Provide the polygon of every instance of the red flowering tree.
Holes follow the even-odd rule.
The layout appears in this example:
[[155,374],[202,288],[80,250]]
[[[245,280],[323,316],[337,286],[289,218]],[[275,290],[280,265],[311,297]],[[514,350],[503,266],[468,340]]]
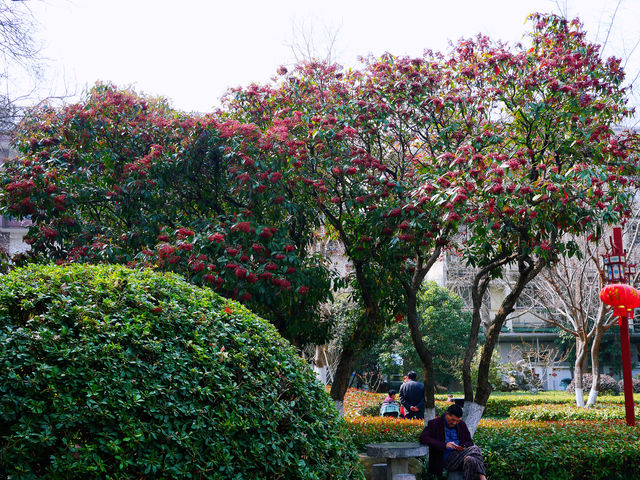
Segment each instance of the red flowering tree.
[[[300,64],[291,75],[282,68],[280,85],[247,88],[232,92],[226,107],[232,118],[259,125],[265,134],[273,138],[273,142],[267,145],[271,160],[283,166],[282,174],[294,190],[298,203],[316,209],[330,234],[339,239],[353,267],[352,282],[362,313],[344,340],[339,362],[332,386],[331,395],[340,411],[354,364],[364,350],[375,341],[384,325],[385,320],[395,309],[395,303],[387,285],[381,282],[385,277],[378,264],[370,262],[367,254],[379,240],[380,234],[368,235],[372,228],[384,229],[384,225],[366,221],[366,214],[373,215],[379,210],[385,213],[385,223],[396,222],[402,210],[393,207],[394,185],[389,185],[384,171],[385,167],[357,143],[353,102],[357,101],[354,90],[358,75],[345,77],[336,66],[317,63]],[[376,183],[376,191],[371,190],[372,181]],[[384,197],[378,194],[378,190],[385,190]]]
[[390,55],[370,60],[362,71],[344,73],[336,66],[317,63],[302,64],[290,74],[282,70],[281,85],[234,91],[227,107],[232,117],[258,125],[267,132],[277,129],[287,135],[269,146],[271,154],[286,160],[291,167],[282,173],[295,188],[298,201],[316,208],[328,229],[341,243],[353,269],[350,279],[362,312],[344,340],[331,391],[339,409],[356,362],[361,354],[376,341],[388,321],[407,319],[424,368],[428,407],[434,411],[432,354],[424,345],[420,332],[416,298],[422,281],[463,220],[467,190],[463,172],[452,168],[495,142],[486,132],[489,111],[485,110],[482,95],[469,94],[452,83],[451,71],[440,57],[427,53],[422,59],[397,58]]
[[[475,188],[464,167],[493,146],[496,138],[483,90],[469,90],[445,57],[426,52],[422,58],[399,58],[387,55],[378,60],[370,59],[365,72],[366,78],[358,92],[359,104],[364,112],[361,116],[376,132],[369,147],[393,175],[392,181],[396,183],[398,220],[379,236],[376,248],[367,255],[381,266],[390,280],[400,285],[401,310],[406,316],[411,338],[423,366],[426,401],[425,421],[435,417],[433,366],[433,353],[426,345],[422,335],[421,319],[418,315],[418,293],[426,275],[444,251],[453,246],[452,242],[461,225],[469,221],[467,204]],[[393,242],[397,242],[403,248],[399,251]]]
[[22,155],[2,171],[2,208],[13,217],[30,217],[34,222],[25,240],[31,244],[30,259],[37,261],[80,262],[106,262],[148,266],[182,273],[195,283],[207,285],[225,295],[238,299],[271,320],[285,336],[297,343],[324,338],[324,325],[314,321],[316,305],[328,294],[327,270],[308,253],[312,229],[307,224],[307,216],[297,207],[290,207],[290,194],[278,173],[261,167],[249,156],[252,149],[269,142],[255,126],[217,120],[215,116],[196,117],[172,111],[165,103],[100,84],[80,103],[57,109],[48,107],[32,112],[22,125],[17,143]]
[[[465,397],[471,430],[475,429],[491,391],[488,377],[491,358],[501,329],[525,286],[546,266],[565,256],[571,256],[580,253],[573,236],[590,232],[599,237],[604,225],[617,222],[627,215],[638,172],[637,153],[631,151],[629,134],[615,134],[614,127],[629,113],[625,106],[625,92],[621,85],[623,73],[617,60],[600,58],[598,46],[588,43],[579,23],[554,16],[534,15],[530,43],[511,50],[482,38],[461,43],[456,47],[454,68],[467,80],[468,88],[485,91],[492,110],[499,139],[490,152],[464,166],[476,188],[467,205],[469,211],[468,236],[459,246],[465,261],[478,269],[472,287],[474,314],[472,330],[463,369]],[[499,307],[488,329],[479,364],[477,389],[474,398],[470,375],[471,360],[476,347],[480,325],[480,306],[491,280],[498,276],[510,279],[511,288]]]

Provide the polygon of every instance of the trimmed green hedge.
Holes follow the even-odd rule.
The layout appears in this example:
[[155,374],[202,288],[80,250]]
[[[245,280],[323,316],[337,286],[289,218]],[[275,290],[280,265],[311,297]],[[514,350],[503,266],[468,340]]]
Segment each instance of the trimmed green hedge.
[[[597,404],[591,408],[578,407],[574,405],[541,404],[543,405],[532,405],[517,407],[513,407],[510,411],[510,418],[516,420],[537,420],[541,421],[576,420],[597,420],[601,421],[616,420],[621,420],[625,419],[625,408],[623,405],[607,404]],[[636,410],[636,418],[639,414]]]
[[551,404],[555,404],[559,405],[566,404],[575,403],[575,398],[571,398],[567,395],[558,396],[560,395],[543,393],[535,394],[521,394],[499,395],[492,393],[487,403],[484,416],[491,417],[508,417],[511,409],[515,407],[532,405]]
[[312,371],[273,327],[238,304],[220,297],[208,289],[196,287],[173,275],[131,270],[123,267],[74,265],[69,267],[33,266],[0,276],[0,478],[27,479],[69,479],[74,478],[325,479],[362,477],[358,458],[330,399],[315,379]]
[[630,480],[637,479],[640,468],[640,427],[627,427],[622,421],[608,422],[567,422],[499,421],[482,421],[473,440],[482,447],[488,469],[488,478],[495,480],[541,479],[570,480],[587,479],[591,480],[620,479]]
[[[362,408],[360,414],[363,416],[379,416],[381,407],[383,402],[381,401],[371,405],[369,405]],[[442,415],[451,404],[450,402],[436,400],[435,402],[436,416]]]
[[[559,405],[575,405],[575,394],[564,391],[548,391],[535,394],[515,392],[493,392],[488,400],[485,411],[483,416],[493,418],[505,418],[509,417],[511,408],[523,406],[548,404]],[[602,395],[597,397],[597,404],[624,404],[624,396],[606,395]],[[640,402],[640,394],[634,394],[634,400],[636,403]],[[438,395],[436,399],[446,399],[446,396]],[[459,397],[464,396],[459,393]]]
[[[473,441],[483,449],[488,478],[492,480],[518,480],[543,479],[566,480],[602,480],[607,479],[636,480],[640,469],[640,427],[628,427],[621,421],[599,422],[550,422],[503,420],[481,420]],[[401,441],[416,442],[424,426],[424,422],[401,420],[378,417],[359,417],[347,422],[347,427],[351,434],[353,443],[362,452],[366,444],[388,441]]]
[[359,452],[365,452],[367,443],[394,442],[416,442],[425,425],[423,420],[413,420],[397,419],[390,417],[365,417],[364,416],[351,418],[346,421],[346,426],[354,446]]

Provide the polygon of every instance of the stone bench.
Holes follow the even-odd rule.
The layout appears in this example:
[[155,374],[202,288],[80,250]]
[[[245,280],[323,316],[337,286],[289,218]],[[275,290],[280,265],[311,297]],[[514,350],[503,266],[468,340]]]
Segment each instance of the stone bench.
[[[366,480],[386,480],[386,465],[387,459],[380,457],[369,457],[366,453],[362,452],[358,454],[359,456],[360,462],[363,466]],[[421,478],[423,470],[423,458],[409,458],[408,472],[416,476],[416,478]]]
[[[418,443],[406,442],[384,442],[377,444],[369,444],[366,446],[367,450],[367,455],[371,457],[381,457],[386,459],[386,480],[394,480],[395,476],[409,474],[408,470],[409,458],[420,457],[427,455],[428,451],[427,447]],[[409,478],[404,478],[400,477],[399,480],[409,480]]]

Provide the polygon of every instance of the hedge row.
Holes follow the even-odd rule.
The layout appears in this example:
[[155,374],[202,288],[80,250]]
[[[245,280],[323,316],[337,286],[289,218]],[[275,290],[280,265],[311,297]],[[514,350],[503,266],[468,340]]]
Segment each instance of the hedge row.
[[[360,414],[363,416],[379,416],[380,409],[383,402],[379,402],[374,404],[366,406],[361,410]],[[436,400],[435,404],[436,412],[436,416],[442,415],[451,404],[451,402],[441,401]]]
[[483,448],[486,463],[488,467],[488,477],[493,480],[510,479],[552,478],[558,480],[588,479],[592,480],[609,479],[636,479],[640,463],[640,428],[626,426],[622,421],[604,422],[547,422],[503,420],[484,420],[475,434],[475,442]]
[[[536,405],[575,405],[575,395],[564,391],[548,391],[535,394],[521,392],[493,392],[488,400],[484,416],[492,418],[508,418],[512,408]],[[380,405],[386,394],[353,389],[349,389],[345,397],[345,409],[344,414],[347,419],[359,416],[378,416]],[[598,397],[597,404],[624,404],[624,395],[603,395]],[[446,402],[447,395],[435,395],[436,403],[436,415],[442,414],[451,403]],[[635,394],[634,399],[636,403],[640,402],[640,394]],[[454,397],[460,398],[464,395],[460,393],[454,393]]]
[[[591,479],[636,479],[640,463],[640,427],[628,427],[622,421],[600,422],[552,422],[501,420],[481,420],[474,441],[483,449],[488,478],[495,480],[513,480],[539,478],[552,478],[556,480]],[[423,422],[374,417],[359,417],[346,422],[355,447],[364,452],[366,444],[388,441],[403,441],[416,442],[424,426]]]
[[[516,420],[560,421],[577,420],[595,420],[599,421],[620,420],[625,419],[625,408],[623,405],[609,404],[598,404],[590,408],[578,407],[575,405],[565,405],[543,404],[541,405],[531,405],[519,407],[513,407],[510,411],[510,418]],[[637,410],[635,415],[638,416]]]
[[[549,391],[535,394],[514,392],[503,393],[499,392],[492,393],[487,403],[484,416],[494,418],[509,418],[510,410],[515,407],[549,404],[556,405],[575,405],[575,395],[562,391]],[[624,404],[624,395],[603,395],[598,397],[597,403],[602,404]],[[636,403],[640,402],[640,394],[634,394],[634,400]],[[446,396],[436,396],[436,399],[446,399]]]

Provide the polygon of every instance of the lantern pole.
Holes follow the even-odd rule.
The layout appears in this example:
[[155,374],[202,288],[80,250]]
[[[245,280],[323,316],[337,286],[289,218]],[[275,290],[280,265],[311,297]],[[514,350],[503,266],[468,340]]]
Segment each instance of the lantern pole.
[[[628,321],[629,317],[633,318],[633,310],[624,310],[619,312],[618,317],[618,323],[620,330],[623,377],[625,405],[625,413],[627,425],[632,426],[636,425],[635,419],[631,363],[630,346],[629,325]],[[611,255],[624,258],[625,253],[623,249],[622,238],[622,230],[620,226],[613,229],[613,239],[611,245]],[[620,265],[622,283],[630,283],[632,278],[624,278],[626,275],[626,263]],[[607,282],[614,280],[607,278]]]
[[630,351],[630,345],[629,326],[628,319],[633,317],[634,311],[630,310],[627,315],[620,315],[618,321],[620,330],[622,361],[624,390],[625,406],[625,415],[627,425],[632,426],[636,424],[635,420],[632,375],[632,369]]

